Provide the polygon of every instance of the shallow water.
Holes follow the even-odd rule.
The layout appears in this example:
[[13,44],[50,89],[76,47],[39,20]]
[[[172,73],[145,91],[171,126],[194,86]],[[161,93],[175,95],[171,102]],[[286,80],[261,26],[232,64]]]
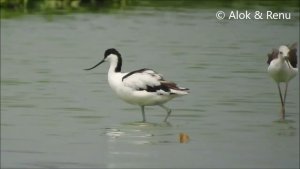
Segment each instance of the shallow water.
[[[130,168],[152,167],[163,168],[194,168],[299,168],[299,76],[290,82],[287,99],[287,120],[283,122],[278,120],[280,107],[278,92],[275,84],[266,72],[266,55],[273,48],[283,44],[298,41],[299,33],[299,20],[285,21],[218,21],[215,17],[216,10],[202,9],[159,10],[154,8],[143,7],[111,13],[95,13],[55,15],[50,18],[39,15],[26,15],[17,18],[1,20],[1,76],[1,167],[22,168],[111,168],[115,167]],[[107,64],[88,72],[82,69],[92,66],[103,58],[103,52],[109,47],[115,47],[121,52],[124,62],[124,71],[147,67],[162,73],[165,77],[191,89],[191,93],[187,96],[175,99],[167,104],[173,111],[168,123],[162,123],[165,113],[160,107],[146,107],[147,123],[139,123],[142,118],[139,107],[126,104],[117,98],[107,83]],[[190,136],[190,141],[185,144],[179,144],[178,137],[182,131]]]

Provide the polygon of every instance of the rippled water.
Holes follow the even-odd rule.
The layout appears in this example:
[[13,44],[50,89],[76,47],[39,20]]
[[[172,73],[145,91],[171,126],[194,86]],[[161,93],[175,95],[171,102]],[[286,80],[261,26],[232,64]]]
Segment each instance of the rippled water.
[[[299,19],[288,21],[218,21],[215,17],[215,10],[156,10],[152,8],[138,8],[134,10],[109,13],[55,15],[50,17],[35,15],[26,15],[18,18],[1,20],[1,167],[46,168],[103,168],[110,167],[135,168],[148,167],[231,168],[235,167],[262,168],[299,168],[299,76],[290,82],[287,100],[287,122],[278,121],[280,106],[276,85],[266,73],[266,54],[279,45],[298,41],[299,33]],[[115,47],[121,52],[124,62],[123,70],[128,71],[145,67],[153,68],[169,79],[191,89],[191,93],[187,96],[175,99],[167,104],[173,111],[168,123],[162,123],[165,113],[160,107],[146,107],[147,123],[139,123],[142,118],[139,107],[126,104],[117,98],[107,83],[107,64],[89,72],[82,70],[95,64],[103,58],[103,52],[109,47]],[[178,136],[182,131],[190,136],[190,141],[184,145],[179,143]]]

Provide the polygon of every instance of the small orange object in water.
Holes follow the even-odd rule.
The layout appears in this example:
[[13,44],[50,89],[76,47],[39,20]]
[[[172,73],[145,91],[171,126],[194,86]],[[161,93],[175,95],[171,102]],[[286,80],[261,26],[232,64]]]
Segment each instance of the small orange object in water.
[[188,134],[184,133],[180,133],[179,135],[179,139],[180,143],[185,143],[189,142],[190,138],[189,138]]

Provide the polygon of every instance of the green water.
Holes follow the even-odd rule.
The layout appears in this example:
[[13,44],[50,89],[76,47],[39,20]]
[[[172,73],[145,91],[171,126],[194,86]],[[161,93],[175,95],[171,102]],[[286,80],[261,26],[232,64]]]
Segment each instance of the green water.
[[[50,15],[28,14],[13,18],[1,20],[1,167],[8,168],[176,168],[299,168],[299,75],[290,82],[287,99],[287,121],[279,122],[280,102],[276,85],[266,72],[267,66],[266,61],[267,53],[279,45],[299,41],[299,13],[293,13],[293,19],[284,21],[226,20],[220,21],[215,18],[216,9],[190,8],[158,8],[145,5],[127,10],[121,10],[110,13],[73,13],[62,15]],[[99,62],[105,50],[112,47],[117,48],[122,54],[124,63],[123,70],[128,71],[145,67],[152,68],[164,75],[166,79],[172,80],[184,87],[190,88],[191,92],[188,96],[175,99],[167,104],[173,111],[168,123],[162,123],[165,113],[160,107],[146,107],[146,116],[149,123],[138,123],[143,119],[139,108],[125,103],[118,99],[108,86],[107,79],[108,64],[89,72],[82,70]],[[190,142],[183,144],[178,143],[178,136],[182,131],[190,135]],[[258,5],[258,9],[266,8]]]

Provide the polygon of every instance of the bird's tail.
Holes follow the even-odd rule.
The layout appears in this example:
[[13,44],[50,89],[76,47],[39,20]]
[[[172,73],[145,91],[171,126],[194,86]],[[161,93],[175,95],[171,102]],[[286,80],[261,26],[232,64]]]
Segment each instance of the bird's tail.
[[178,87],[178,89],[171,89],[171,93],[174,94],[181,95],[185,95],[189,94],[189,89],[187,88]]
[[189,89],[187,88],[185,88],[177,86],[177,84],[173,82],[165,81],[160,82],[165,86],[170,89],[170,93],[172,94],[181,95],[187,95],[189,93]]

